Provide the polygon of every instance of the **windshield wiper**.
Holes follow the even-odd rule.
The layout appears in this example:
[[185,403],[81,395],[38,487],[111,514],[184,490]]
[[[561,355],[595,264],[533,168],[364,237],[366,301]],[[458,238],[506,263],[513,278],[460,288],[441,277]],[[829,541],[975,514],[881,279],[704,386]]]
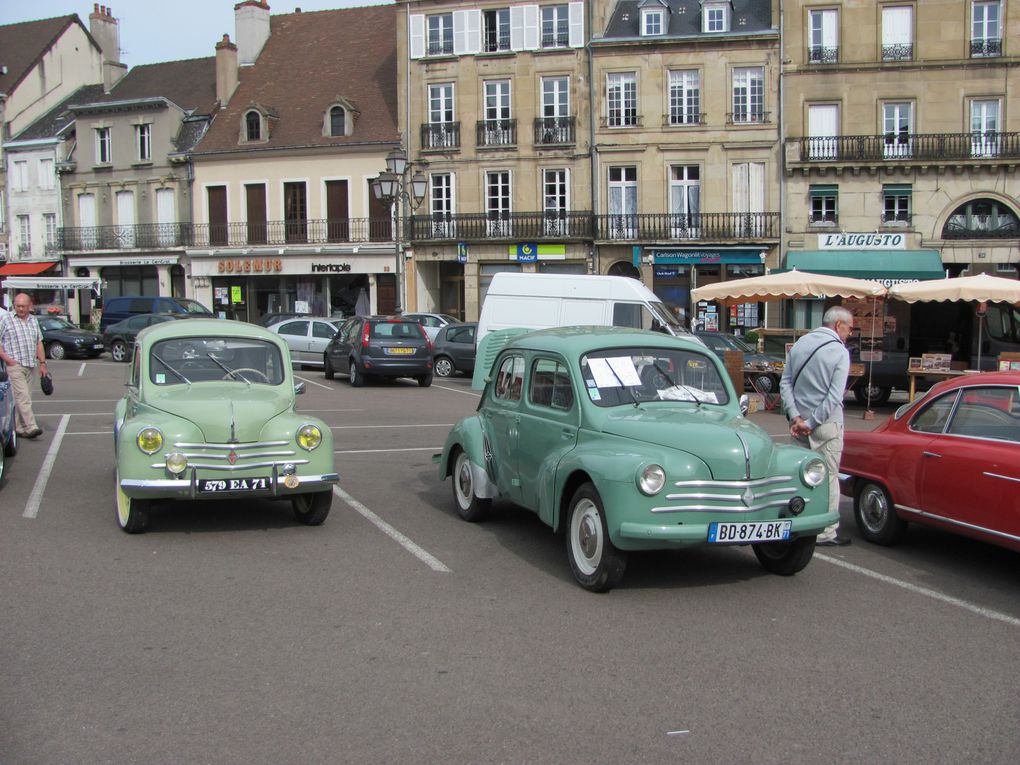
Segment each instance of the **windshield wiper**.
[[180,372],[169,364],[155,353],[151,353],[151,357],[163,365],[165,369],[173,374],[189,386],[192,382]]
[[237,375],[235,370],[227,366],[214,357],[211,351],[204,354],[213,361],[218,366],[226,372],[229,377],[237,378],[238,377],[246,382],[250,387],[253,383],[242,373]]

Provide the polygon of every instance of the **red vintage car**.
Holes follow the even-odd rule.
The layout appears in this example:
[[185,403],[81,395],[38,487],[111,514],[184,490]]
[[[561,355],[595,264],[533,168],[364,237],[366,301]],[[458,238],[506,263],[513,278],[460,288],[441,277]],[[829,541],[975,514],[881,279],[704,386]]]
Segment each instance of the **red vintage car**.
[[1020,551],[1020,372],[993,372],[960,376],[937,384],[919,399],[905,405],[872,432],[846,432],[840,471],[842,494],[853,497],[856,522],[863,538],[878,544],[891,545],[903,538],[908,522],[921,523]]

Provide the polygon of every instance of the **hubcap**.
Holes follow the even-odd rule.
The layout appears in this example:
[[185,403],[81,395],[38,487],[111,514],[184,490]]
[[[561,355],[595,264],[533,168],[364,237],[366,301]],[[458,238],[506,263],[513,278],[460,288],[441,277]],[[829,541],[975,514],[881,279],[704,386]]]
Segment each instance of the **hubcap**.
[[874,532],[880,532],[887,513],[887,508],[885,503],[885,499],[881,491],[874,487],[868,487],[864,492],[861,499],[862,516],[862,520],[869,529]]
[[458,458],[457,473],[456,478],[458,493],[462,506],[467,506],[470,502],[473,491],[470,467],[467,459],[463,455]]
[[601,524],[598,511],[594,503],[586,499],[579,503],[575,510],[572,521],[571,537],[576,566],[585,576],[594,574],[600,562],[603,543]]

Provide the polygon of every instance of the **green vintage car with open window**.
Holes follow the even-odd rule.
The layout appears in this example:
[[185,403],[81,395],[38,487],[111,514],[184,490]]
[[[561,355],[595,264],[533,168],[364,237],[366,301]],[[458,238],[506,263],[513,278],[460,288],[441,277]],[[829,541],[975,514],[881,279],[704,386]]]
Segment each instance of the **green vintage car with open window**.
[[484,390],[478,409],[453,427],[437,460],[441,479],[452,477],[455,508],[463,520],[481,521],[494,500],[507,500],[532,511],[555,530],[565,530],[567,558],[578,584],[592,591],[607,591],[621,579],[629,552],[697,545],[750,544],[764,569],[787,576],[803,569],[813,556],[816,535],[837,517],[828,511],[828,485],[825,465],[812,450],[778,443],[745,416],[747,399],[738,399],[722,364],[703,344],[658,333],[606,327],[565,327],[501,338],[496,334],[482,342],[477,358],[492,357],[485,343],[505,342],[483,380]]
[[331,430],[323,421],[295,411],[295,395],[303,391],[303,383],[295,385],[289,349],[282,337],[254,324],[196,318],[190,321],[160,323],[143,330],[137,337],[125,395],[116,405],[114,435],[116,458],[116,516],[121,529],[132,534],[146,529],[153,503],[164,500],[239,500],[265,498],[290,501],[296,520],[309,526],[322,524],[330,511],[334,484],[338,483]]

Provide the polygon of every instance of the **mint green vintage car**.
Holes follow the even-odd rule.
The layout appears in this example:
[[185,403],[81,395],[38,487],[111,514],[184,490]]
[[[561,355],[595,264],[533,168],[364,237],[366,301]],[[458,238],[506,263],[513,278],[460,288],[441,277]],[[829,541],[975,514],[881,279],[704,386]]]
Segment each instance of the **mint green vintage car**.
[[125,395],[115,407],[115,429],[117,521],[128,534],[145,531],[153,502],[170,499],[205,500],[264,498],[290,500],[296,520],[307,525],[321,525],[330,511],[333,485],[337,483],[331,430],[322,420],[295,412],[295,394],[303,392],[303,383],[295,386],[289,349],[282,337],[254,324],[206,319],[156,324],[138,334]]
[[[482,521],[494,499],[507,500],[532,511],[554,530],[565,530],[567,556],[575,581],[590,591],[606,591],[621,580],[629,551],[677,548],[694,544],[717,545],[750,544],[764,569],[787,576],[802,570],[812,558],[817,534],[838,517],[828,511],[828,484],[825,465],[814,452],[792,445],[777,445],[765,431],[745,418],[746,399],[738,399],[721,362],[701,343],[658,333],[601,327],[564,327],[515,336],[494,358],[477,412],[454,425],[437,460],[441,479],[452,476],[454,502],[461,519]],[[477,358],[487,357],[486,338]]]

